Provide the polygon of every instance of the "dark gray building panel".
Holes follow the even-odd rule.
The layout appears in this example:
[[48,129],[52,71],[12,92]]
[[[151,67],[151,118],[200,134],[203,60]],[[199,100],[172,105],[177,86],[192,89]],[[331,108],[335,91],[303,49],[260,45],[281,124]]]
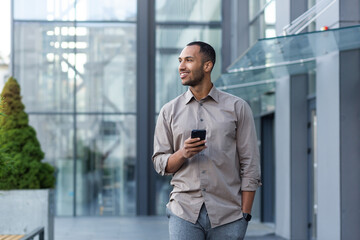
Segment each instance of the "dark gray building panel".
[[[231,20],[230,33],[228,36],[222,35],[226,37],[231,40],[231,47],[230,56],[226,56],[231,58],[231,64],[249,48],[249,2],[245,1],[231,0]],[[223,47],[225,47],[224,45],[223,43]]]
[[340,185],[341,197],[341,239],[360,239],[360,210],[359,206],[360,200],[360,176],[359,172],[360,166],[360,96],[359,92],[360,88],[360,50],[353,50],[340,52],[340,160],[341,181]]
[[290,21],[292,21],[299,17],[302,14],[306,11],[307,11],[308,7],[308,0],[291,0],[290,5]]
[[291,193],[290,203],[291,217],[291,239],[307,239],[307,234],[308,217],[307,214],[308,204],[307,199],[308,191],[307,187],[308,175],[307,148],[308,144],[307,133],[307,75],[296,75],[290,77],[290,150],[291,164],[290,168],[291,174],[290,173],[291,181],[290,185]]
[[345,27],[360,24],[360,1],[358,0],[347,0],[345,1],[339,1],[339,8],[340,14],[339,12],[340,18],[340,27]]
[[[341,205],[340,209],[341,213],[341,239],[360,239],[360,209],[358,206],[360,202],[360,173],[359,175],[360,164],[360,96],[359,92],[360,88],[360,50],[353,50],[340,52],[339,57],[340,70],[339,74],[340,82],[340,136],[340,177]],[[360,0],[347,0],[345,1],[339,1],[339,7],[340,27],[345,27],[360,24]]]
[[226,72],[226,68],[231,64],[231,50],[232,52],[231,45],[231,38],[229,37],[231,33],[232,28],[231,23],[231,0],[226,0],[222,1],[222,50],[221,54],[222,60],[221,72]]

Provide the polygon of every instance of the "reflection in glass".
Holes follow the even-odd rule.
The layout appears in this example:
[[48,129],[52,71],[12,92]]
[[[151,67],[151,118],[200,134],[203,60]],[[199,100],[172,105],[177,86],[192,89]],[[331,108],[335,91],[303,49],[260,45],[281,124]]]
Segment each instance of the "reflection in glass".
[[103,24],[79,24],[77,29],[81,29],[86,34],[77,36],[77,44],[85,47],[77,49],[76,60],[77,77],[76,82],[77,110],[81,112],[111,112],[115,113],[124,112],[134,112],[136,105],[136,24],[122,24],[124,23],[104,27]]
[[73,216],[73,204],[74,190],[73,182],[74,178],[73,175],[74,171],[73,166],[73,148],[74,150],[73,139],[74,134],[73,127],[73,115],[37,115],[29,114],[29,124],[34,127],[37,133],[37,137],[45,154],[44,161],[48,162],[54,166],[55,166],[56,181],[55,194],[55,207],[57,216]]
[[[75,69],[72,67],[75,62],[74,47],[64,47],[63,43],[74,43],[75,39],[75,29],[73,24],[66,23],[62,24],[43,24],[35,22],[16,22],[14,28],[14,50],[15,60],[14,64],[15,72],[15,76],[21,85],[23,98],[27,111],[50,111],[67,112],[72,110],[73,106],[73,96]],[[65,35],[64,29],[68,30]]]
[[83,115],[79,115],[77,119],[78,120],[77,137],[77,196],[77,215],[84,215],[88,216],[99,215],[135,215],[135,179],[136,135],[136,119],[134,115],[124,115],[120,116],[108,115],[97,115],[93,116]]
[[36,20],[59,21],[74,21],[75,19],[79,21],[93,20],[102,21],[106,20],[117,21],[136,21],[137,7],[137,1],[121,0],[61,0],[14,0],[14,18],[18,20]]
[[[37,131],[39,140],[45,153],[45,160],[56,166],[56,216],[85,215],[134,215],[136,211],[135,206],[135,180],[134,176],[136,151],[136,21],[137,1],[117,0],[62,0],[14,0],[14,72],[22,88],[23,100],[32,125]],[[82,115],[85,111],[91,115]],[[74,177],[77,181],[74,188]]]
[[172,1],[160,0],[156,0],[156,21],[192,21],[203,21],[207,22],[212,21],[221,21],[221,0],[182,0]]
[[136,24],[119,24],[104,28],[102,24],[79,24],[76,28],[71,24],[22,23],[15,23],[15,75],[18,79],[23,89],[24,100],[27,104],[27,111],[35,111],[68,112],[73,110],[73,100],[74,80],[76,75],[77,110],[89,112],[133,112],[136,104]]
[[63,1],[55,0],[30,0],[32,1],[24,0],[14,0],[14,18],[18,20],[22,19],[29,20],[46,20],[50,21],[54,20],[67,21],[72,21],[75,19],[75,15],[74,0]]
[[132,1],[126,0],[78,0],[76,7],[76,19],[79,21],[93,20],[112,21],[136,21],[137,13],[137,1],[131,0]]
[[276,0],[253,0],[249,2],[249,19],[250,23],[249,30],[250,28],[249,35],[250,45],[253,45],[258,39],[276,37],[275,23],[276,19]]

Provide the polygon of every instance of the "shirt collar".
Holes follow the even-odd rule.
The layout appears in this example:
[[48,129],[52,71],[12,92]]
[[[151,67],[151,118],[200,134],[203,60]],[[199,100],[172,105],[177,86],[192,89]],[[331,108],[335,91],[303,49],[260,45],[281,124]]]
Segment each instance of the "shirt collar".
[[[219,101],[219,89],[218,91],[214,85],[213,86],[210,91],[207,97],[203,98],[211,97],[214,101],[218,103]],[[196,99],[195,98],[193,94],[190,89],[189,87],[186,93],[185,91],[185,104],[188,104],[192,99]]]

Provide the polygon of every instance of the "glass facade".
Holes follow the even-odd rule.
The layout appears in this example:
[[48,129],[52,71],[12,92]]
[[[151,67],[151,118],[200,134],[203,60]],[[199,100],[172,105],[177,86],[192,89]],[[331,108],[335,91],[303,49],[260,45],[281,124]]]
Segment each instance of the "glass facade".
[[275,23],[276,21],[276,0],[253,0],[249,2],[249,24],[250,22],[249,31],[250,45],[254,44],[258,39],[265,38],[276,37]]
[[[216,63],[212,73],[212,80],[216,81],[219,77],[221,73],[221,41],[222,37],[221,24],[221,11],[222,7],[221,0],[214,0],[210,1],[206,0],[184,0],[174,1],[156,0],[155,14],[156,24],[156,106],[156,118],[162,106],[167,102],[171,100],[187,90],[187,86],[182,86],[180,80],[178,70],[178,57],[183,48],[189,43],[193,41],[203,41],[208,43],[214,47],[217,55]],[[172,188],[169,183],[171,177],[165,177],[157,176],[156,183],[156,214],[165,214],[165,205],[168,201],[170,192]]]
[[38,0],[34,1],[14,0],[14,40],[14,74],[22,88],[23,101],[30,118],[30,124],[35,127],[45,155],[45,160],[56,167],[56,216],[128,215],[134,215],[136,211],[135,203],[136,121],[136,7],[136,1],[62,0]]
[[[92,0],[39,0],[33,1],[13,0],[13,40],[14,54],[13,65],[14,75],[21,84],[23,100],[30,118],[30,123],[36,129],[45,154],[45,160],[56,167],[56,216],[70,216],[133,215],[137,213],[136,198],[137,187],[136,182],[137,142],[136,137],[137,127],[137,81],[137,7],[138,1]],[[155,87],[155,120],[162,105],[188,89],[181,85],[178,73],[178,56],[187,43],[198,40],[208,42],[215,48],[217,55],[217,62],[212,74],[213,81],[217,80],[221,73],[221,48],[222,42],[221,17],[222,0],[207,0],[179,1],[155,0],[153,4],[155,16]],[[164,214],[170,191],[169,178],[156,175],[155,188],[155,214]]]

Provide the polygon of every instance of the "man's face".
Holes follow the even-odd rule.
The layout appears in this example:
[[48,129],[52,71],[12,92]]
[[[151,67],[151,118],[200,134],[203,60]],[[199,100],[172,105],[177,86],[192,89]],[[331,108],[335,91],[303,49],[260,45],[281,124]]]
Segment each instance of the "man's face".
[[202,62],[202,57],[200,53],[199,54],[200,48],[200,47],[196,45],[191,45],[193,46],[188,46],[184,48],[179,57],[179,72],[181,80],[183,85],[190,86],[194,87],[195,86],[202,82],[204,75],[203,67],[204,65]]

